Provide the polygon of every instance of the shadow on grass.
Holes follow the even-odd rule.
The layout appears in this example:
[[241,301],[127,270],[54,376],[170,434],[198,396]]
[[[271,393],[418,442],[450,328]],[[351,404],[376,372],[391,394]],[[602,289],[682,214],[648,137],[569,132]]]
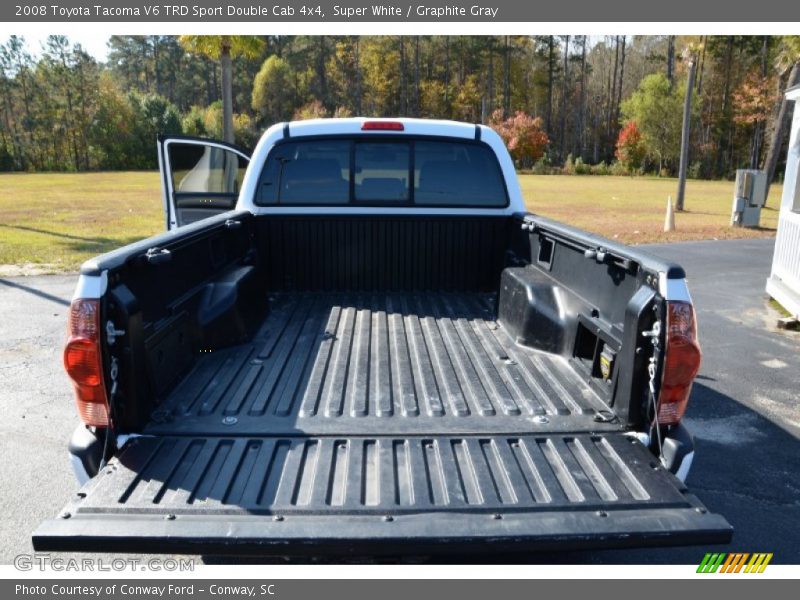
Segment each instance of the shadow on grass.
[[[77,236],[69,234],[57,232],[21,225],[16,225],[0,224],[0,227],[19,230],[62,238],[72,240],[88,242],[98,239],[99,238],[92,238]],[[105,239],[104,237],[99,239]]]
[[115,238],[103,236],[91,237],[80,236],[20,225],[10,225],[0,223],[0,227],[47,235],[68,240],[63,246],[74,252],[99,254],[104,253],[143,239],[148,236],[143,235],[139,236],[130,236],[123,238]]
[[[756,227],[742,227],[734,228],[725,223],[724,228],[731,230],[746,230],[765,233],[774,233],[778,230],[776,227],[754,226]],[[676,212],[675,215],[692,215],[715,216],[719,216],[718,214],[706,212],[696,212],[684,211],[682,212]],[[683,240],[686,241],[709,241],[713,239],[706,234],[706,237],[700,238],[696,240]],[[709,223],[709,224],[699,226],[701,227],[705,226],[720,227],[721,223]],[[680,227],[676,230],[680,231]],[[740,239],[738,238],[730,238],[733,239]]]
[[65,248],[72,252],[79,254],[100,255],[123,247],[143,239],[148,236],[130,236],[125,238],[112,238],[104,237],[90,238],[85,241],[70,241],[60,245]]

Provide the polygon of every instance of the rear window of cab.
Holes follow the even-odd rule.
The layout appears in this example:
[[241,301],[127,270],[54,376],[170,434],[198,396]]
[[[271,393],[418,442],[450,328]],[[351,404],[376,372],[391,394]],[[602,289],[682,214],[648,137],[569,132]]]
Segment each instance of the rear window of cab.
[[406,140],[365,138],[359,139],[322,139],[292,140],[278,144],[271,150],[259,179],[255,200],[257,205],[326,206],[340,206],[344,205],[496,208],[508,206],[508,197],[501,169],[494,152],[484,144],[477,142],[416,139]]

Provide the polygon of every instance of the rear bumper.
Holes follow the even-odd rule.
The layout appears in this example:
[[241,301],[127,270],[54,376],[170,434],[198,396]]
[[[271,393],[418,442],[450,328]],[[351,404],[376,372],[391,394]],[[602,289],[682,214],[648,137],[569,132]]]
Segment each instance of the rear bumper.
[[667,433],[663,440],[662,459],[663,464],[666,469],[675,475],[683,482],[685,482],[692,464],[694,456],[694,441],[693,437],[686,427],[682,424],[678,424]]
[[82,424],[77,426],[72,435],[68,446],[71,462],[77,481],[82,485],[97,474],[102,460],[103,446],[103,438]]

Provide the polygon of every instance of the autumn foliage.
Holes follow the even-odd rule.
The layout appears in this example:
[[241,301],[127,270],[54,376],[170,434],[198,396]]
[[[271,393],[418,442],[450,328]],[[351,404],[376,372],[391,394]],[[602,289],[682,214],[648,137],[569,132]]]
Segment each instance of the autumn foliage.
[[762,121],[766,121],[777,100],[775,91],[776,87],[774,79],[751,74],[745,80],[733,93],[734,106],[733,115],[734,122],[740,125],[751,125]]
[[539,159],[543,156],[549,141],[547,134],[543,130],[543,120],[539,117],[533,117],[519,110],[511,117],[504,119],[502,110],[498,110],[492,113],[489,124],[502,138],[515,162],[520,166],[529,168]]
[[296,109],[293,115],[293,120],[303,120],[325,118],[330,115],[322,103],[319,100],[315,99]]
[[630,171],[635,171],[641,168],[647,152],[642,135],[635,121],[629,121],[622,129],[619,134],[616,145],[616,150],[615,154],[617,159],[624,167]]

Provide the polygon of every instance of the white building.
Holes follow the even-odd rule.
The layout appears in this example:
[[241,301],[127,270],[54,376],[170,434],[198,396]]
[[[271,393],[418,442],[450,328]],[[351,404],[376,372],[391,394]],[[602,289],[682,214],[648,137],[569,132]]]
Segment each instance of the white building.
[[782,197],[771,274],[767,281],[766,292],[794,315],[800,317],[800,86],[795,86],[786,92],[787,99],[795,101]]

